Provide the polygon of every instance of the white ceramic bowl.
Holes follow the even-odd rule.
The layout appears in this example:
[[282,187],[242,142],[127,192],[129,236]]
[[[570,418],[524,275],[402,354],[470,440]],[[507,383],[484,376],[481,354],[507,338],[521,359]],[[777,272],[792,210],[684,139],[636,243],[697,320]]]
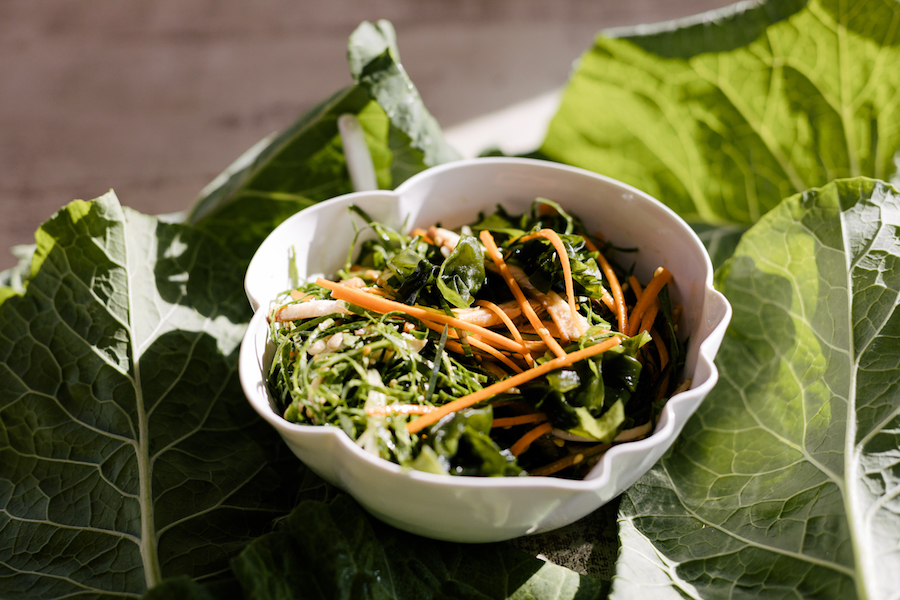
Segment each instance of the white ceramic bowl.
[[[522,159],[488,158],[459,161],[429,169],[404,182],[394,191],[356,192],[318,204],[287,219],[261,244],[248,269],[244,286],[255,313],[241,345],[239,372],[245,394],[256,411],[275,428],[295,454],[321,477],[349,493],[373,515],[403,530],[438,539],[465,542],[498,541],[559,528],[585,516],[626,490],[660,458],[718,379],[714,359],[731,316],[731,306],[712,286],[712,267],[707,252],[694,232],[673,211],[639,190],[594,173],[549,162]],[[648,281],[657,265],[665,265],[674,275],[673,299],[686,307],[679,330],[690,336],[685,374],[692,388],[669,399],[653,433],[649,438],[617,445],[607,452],[583,481],[545,477],[490,478],[447,476],[403,470],[397,465],[364,452],[340,428],[291,424],[273,411],[263,376],[272,357],[265,316],[272,299],[290,287],[289,262],[293,261],[300,276],[331,275],[344,264],[354,230],[348,205],[357,204],[376,220],[400,228],[432,225],[436,222],[451,228],[476,220],[479,211],[492,212],[498,203],[514,213],[525,212],[537,196],[557,200],[566,210],[581,217],[589,231],[598,231],[617,247],[638,247],[636,276]]]

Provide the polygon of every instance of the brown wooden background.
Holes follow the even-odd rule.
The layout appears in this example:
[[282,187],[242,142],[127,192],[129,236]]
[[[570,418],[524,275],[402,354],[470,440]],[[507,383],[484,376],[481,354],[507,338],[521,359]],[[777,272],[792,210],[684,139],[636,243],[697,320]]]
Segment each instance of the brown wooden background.
[[573,63],[601,29],[680,18],[730,4],[729,0],[359,0],[299,1],[273,0],[0,0],[0,271],[14,264],[9,245],[33,242],[34,229],[72,198],[90,199],[114,188],[122,203],[152,215],[187,208],[202,187],[254,142],[286,125],[307,108],[350,82],[345,56],[347,37],[362,20],[390,19],[397,30],[401,58],[431,112],[445,128],[562,86]]

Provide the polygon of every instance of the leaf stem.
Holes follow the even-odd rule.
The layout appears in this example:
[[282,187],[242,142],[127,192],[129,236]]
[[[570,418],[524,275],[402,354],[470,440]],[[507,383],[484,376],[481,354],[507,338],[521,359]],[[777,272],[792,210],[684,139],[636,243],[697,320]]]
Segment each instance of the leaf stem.
[[[137,426],[135,449],[139,480],[139,496],[141,531],[140,538],[140,553],[144,567],[145,583],[148,590],[158,584],[162,579],[156,544],[157,538],[155,528],[151,468],[149,458],[149,418],[144,403],[140,364],[140,348],[135,338],[133,323],[136,312],[133,302],[133,287],[130,243],[126,251],[126,263],[125,270],[128,281],[128,330],[131,349],[135,398],[135,409],[137,416]],[[125,220],[123,224],[126,229],[123,233],[126,240],[130,239],[127,229],[129,221]]]
[[[868,590],[869,581],[875,581],[868,556],[869,544],[864,543],[859,525],[864,525],[865,511],[862,506],[862,501],[858,489],[858,472],[860,453],[864,446],[857,443],[856,439],[858,434],[857,379],[859,360],[854,347],[854,325],[852,321],[853,310],[847,310],[847,326],[848,338],[846,342],[849,349],[848,358],[853,365],[849,370],[849,379],[847,391],[847,408],[844,444],[844,473],[845,483],[842,492],[847,514],[847,520],[856,571],[855,583],[859,600],[877,597]],[[841,212],[841,226],[847,277],[848,307],[853,307],[853,251],[848,246],[848,237],[845,232],[848,226],[845,220],[845,213]]]

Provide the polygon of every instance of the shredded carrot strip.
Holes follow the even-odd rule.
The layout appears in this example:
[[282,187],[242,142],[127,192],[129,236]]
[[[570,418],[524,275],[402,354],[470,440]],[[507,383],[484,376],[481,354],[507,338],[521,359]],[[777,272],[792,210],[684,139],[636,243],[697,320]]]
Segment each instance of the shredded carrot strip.
[[[504,364],[516,373],[522,372],[522,368],[495,348],[484,342],[473,334],[466,337],[467,343],[476,348],[488,354]],[[458,354],[466,354],[463,344],[448,340],[445,346]],[[420,319],[425,326],[437,332],[443,332],[444,326],[424,319]],[[460,338],[455,330],[451,330],[451,334],[457,339]]]
[[500,272],[528,320],[551,350],[559,357],[565,356],[565,352],[559,344],[541,324],[540,320],[522,291],[513,277],[498,248],[489,230],[482,230],[479,236],[493,261]]
[[[652,319],[647,326],[647,320],[649,312],[653,312],[653,318],[654,320],[659,307],[658,303],[655,299],[647,313],[645,313],[638,328],[637,333],[644,331],[649,331],[650,327],[652,327]],[[643,288],[638,280],[634,275],[629,275],[629,283],[635,295],[636,301],[639,302],[643,292]]]
[[548,421],[535,427],[526,433],[510,447],[510,451],[514,456],[518,456],[527,450],[533,442],[542,436],[548,433],[552,430],[552,426]]
[[[495,314],[505,325],[516,342],[524,345],[524,341],[520,332],[508,315],[498,306],[494,303],[487,300],[478,300],[474,305],[486,308]],[[522,353],[521,356],[529,366],[533,366],[533,360],[530,353]]]
[[644,331],[649,331],[652,327],[659,309],[659,302],[655,302],[647,309],[642,318],[637,333]]
[[655,328],[650,329],[651,336],[655,343],[660,357],[660,368],[663,369],[667,364],[669,360],[668,351],[661,337]]
[[415,433],[426,427],[435,423],[446,415],[467,407],[536,378],[558,368],[570,365],[581,360],[601,353],[620,344],[622,339],[618,337],[612,337],[599,344],[587,347],[548,361],[523,372],[510,377],[450,402],[427,414],[411,422],[407,426],[408,433]]
[[533,354],[542,354],[546,352],[547,348],[546,343],[542,340],[528,340],[524,340],[524,344],[529,350]]
[[588,457],[604,452],[613,446],[611,444],[598,444],[571,454],[550,464],[529,471],[529,475],[536,476],[543,476],[550,475],[568,467],[578,464]]
[[[488,354],[505,365],[510,369],[516,373],[520,373],[524,370],[509,358],[491,346],[479,340],[473,336],[467,336],[467,341],[471,346]],[[461,343],[453,342],[448,340],[445,345],[459,354],[464,354],[465,350]]]
[[[669,354],[664,342],[655,328],[651,328],[650,332],[655,344],[660,357],[660,370],[663,370],[669,362]],[[656,399],[659,400],[665,396],[669,386],[670,374],[667,374],[664,379],[661,385]]]
[[607,306],[607,308],[611,311],[615,313],[616,312],[615,301],[611,295],[604,290],[600,300]]
[[508,315],[498,306],[494,303],[487,300],[477,300],[474,305],[481,307],[486,308],[492,312],[502,321],[509,331],[515,341],[521,344],[523,339],[518,329]]
[[422,240],[431,245],[435,245],[434,240],[428,235],[427,231],[421,228],[416,228],[411,231],[409,235],[412,237],[420,236]]
[[556,251],[560,261],[563,273],[568,304],[573,321],[577,322],[578,318],[578,312],[575,304],[574,285],[571,273],[571,266],[569,257],[564,244],[558,234],[551,229],[545,228],[535,233],[521,237],[518,241],[524,242],[537,237],[542,237],[550,241]]
[[[420,321],[428,328],[432,330],[437,332],[442,333],[446,325],[437,323],[420,317]],[[450,328],[448,332],[449,339],[459,339],[460,335],[458,331],[454,328]],[[464,336],[468,339],[471,339],[471,337],[467,335]]]
[[[549,334],[555,338],[559,337],[559,330],[556,324],[551,321],[541,321],[542,326]],[[522,330],[523,333],[539,334],[538,330],[537,332],[530,324],[528,325],[523,325]]]
[[522,424],[533,423],[538,423],[546,421],[548,417],[545,413],[538,412],[510,417],[493,418],[492,427],[509,427]]
[[672,280],[672,275],[670,271],[664,267],[659,267],[653,277],[645,288],[641,297],[635,305],[629,318],[629,328],[627,334],[631,336],[635,335],[641,322],[641,318],[646,310],[653,304],[662,288]]
[[625,305],[624,296],[620,283],[613,269],[605,257],[589,239],[585,238],[586,246],[593,252],[597,252],[601,269],[606,277],[615,302],[618,324],[620,332],[626,333],[628,329],[628,317]]
[[485,339],[496,345],[515,352],[526,352],[527,348],[506,337],[488,329],[439,313],[380,297],[321,278],[317,278],[316,284],[332,291],[332,297],[350,302],[358,306],[382,313],[396,311],[405,313],[424,321],[431,321],[444,324],[480,335]]
[[366,409],[367,416],[385,416],[391,414],[416,415],[423,415],[436,409],[436,407],[424,405],[407,404],[403,405],[397,405],[373,407]]
[[634,293],[637,300],[639,300],[642,294],[642,287],[640,283],[634,275],[629,275],[629,283]]

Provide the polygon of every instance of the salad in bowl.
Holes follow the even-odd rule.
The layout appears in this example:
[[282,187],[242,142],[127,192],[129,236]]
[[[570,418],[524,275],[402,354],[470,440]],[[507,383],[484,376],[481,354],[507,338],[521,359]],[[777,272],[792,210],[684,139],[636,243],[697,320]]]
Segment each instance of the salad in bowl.
[[403,529],[435,538],[472,542],[501,540],[567,525],[619,494],[658,459],[717,380],[713,358],[730,317],[730,306],[712,287],[712,267],[703,246],[689,227],[661,203],[627,185],[575,168],[526,159],[474,159],[428,169],[392,191],[357,192],[319,204],[288,219],[261,245],[248,270],[245,289],[256,312],[241,347],[240,376],[250,404],[276,429],[296,455],[327,480],[346,490],[374,515]]

